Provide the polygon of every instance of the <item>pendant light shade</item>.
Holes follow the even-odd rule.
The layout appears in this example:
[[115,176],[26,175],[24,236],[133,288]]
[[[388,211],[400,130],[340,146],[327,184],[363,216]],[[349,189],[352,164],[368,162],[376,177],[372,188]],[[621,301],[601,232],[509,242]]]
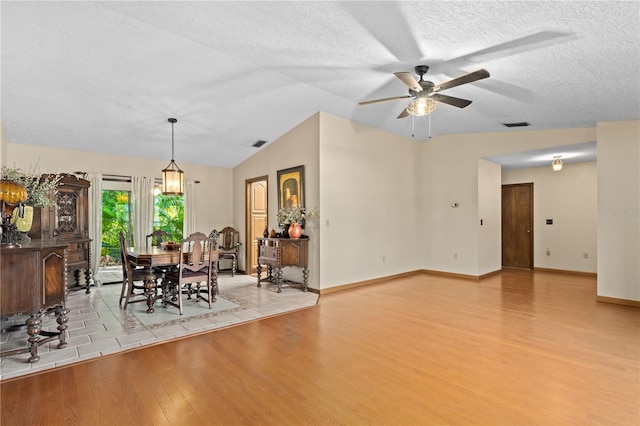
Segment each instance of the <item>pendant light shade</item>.
[[163,195],[181,196],[184,192],[184,173],[177,165],[174,160],[174,124],[178,120],[174,118],[170,118],[167,120],[171,123],[172,129],[172,150],[171,161],[166,168],[162,170],[162,191]]
[[562,168],[564,163],[561,159],[560,160],[561,156],[554,156],[554,160],[552,163],[552,169],[555,171],[560,171]]
[[420,97],[410,103],[406,109],[408,113],[414,116],[424,116],[436,110],[437,106],[437,102],[432,99],[428,97]]

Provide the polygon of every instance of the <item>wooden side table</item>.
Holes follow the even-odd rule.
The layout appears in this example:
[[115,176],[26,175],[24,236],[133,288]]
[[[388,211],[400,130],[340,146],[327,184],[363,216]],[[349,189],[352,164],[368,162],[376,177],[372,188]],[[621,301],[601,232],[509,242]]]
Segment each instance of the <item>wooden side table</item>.
[[[282,292],[281,286],[282,282],[282,268],[289,266],[301,268],[303,273],[303,281],[302,285],[303,291],[307,291],[309,271],[308,268],[308,238],[293,239],[285,238],[257,238],[258,244],[258,262],[257,269],[258,281],[257,286],[261,287],[261,281],[273,282],[277,285],[278,293]],[[267,277],[263,279],[261,276],[262,272],[262,265],[267,265]]]

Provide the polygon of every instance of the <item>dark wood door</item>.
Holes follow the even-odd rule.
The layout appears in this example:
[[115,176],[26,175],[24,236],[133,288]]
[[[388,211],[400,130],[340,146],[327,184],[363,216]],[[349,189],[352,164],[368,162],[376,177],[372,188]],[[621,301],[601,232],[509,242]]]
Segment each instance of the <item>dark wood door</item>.
[[533,183],[502,185],[502,267],[533,269]]

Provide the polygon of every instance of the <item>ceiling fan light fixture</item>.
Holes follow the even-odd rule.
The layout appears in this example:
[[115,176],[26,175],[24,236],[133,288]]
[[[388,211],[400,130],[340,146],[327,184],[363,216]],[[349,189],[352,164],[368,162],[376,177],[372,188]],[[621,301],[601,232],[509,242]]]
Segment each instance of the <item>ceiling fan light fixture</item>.
[[552,165],[552,169],[555,171],[560,171],[562,168],[564,163],[561,159],[560,160],[561,156],[554,156],[554,160],[551,165]]
[[162,195],[180,196],[184,194],[184,173],[174,161],[174,124],[178,120],[174,118],[170,118],[167,120],[171,123],[172,129],[172,152],[171,161],[167,167],[162,170]]
[[427,97],[420,97],[411,102],[406,109],[408,113],[414,116],[423,116],[427,115],[436,110],[437,106],[437,102]]

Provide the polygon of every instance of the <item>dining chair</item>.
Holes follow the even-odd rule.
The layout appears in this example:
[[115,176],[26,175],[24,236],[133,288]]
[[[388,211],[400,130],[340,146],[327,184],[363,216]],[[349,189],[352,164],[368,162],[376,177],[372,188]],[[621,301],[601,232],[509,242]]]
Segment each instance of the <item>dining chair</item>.
[[129,260],[127,256],[128,246],[126,241],[126,237],[123,231],[119,231],[119,240],[122,266],[123,270],[122,287],[119,302],[121,306],[124,299],[124,304],[123,308],[126,309],[129,303],[145,302],[148,300],[144,292],[145,288],[142,282],[150,277],[154,277],[157,287],[157,280],[158,276],[154,274],[150,275],[150,272],[145,268],[134,267]]
[[[180,251],[180,262],[177,269],[166,272],[163,282],[163,300],[164,306],[170,305],[178,308],[181,315],[183,314],[183,295],[190,299],[192,294],[196,294],[196,301],[203,300],[207,302],[210,309],[212,302],[216,302],[214,285],[216,256],[215,251],[215,241],[199,231],[182,240]],[[171,299],[177,295],[177,303]]]
[[[161,247],[163,242],[168,241],[170,234],[163,230],[154,230],[152,233],[146,236],[146,246],[148,247],[153,246],[157,247]],[[155,244],[154,242],[155,239]]]
[[239,232],[232,227],[226,227],[219,232],[219,238],[217,250],[218,250],[220,260],[227,259],[232,261],[231,270],[231,275],[234,276],[237,270],[237,260],[239,252],[240,243],[239,238]]

